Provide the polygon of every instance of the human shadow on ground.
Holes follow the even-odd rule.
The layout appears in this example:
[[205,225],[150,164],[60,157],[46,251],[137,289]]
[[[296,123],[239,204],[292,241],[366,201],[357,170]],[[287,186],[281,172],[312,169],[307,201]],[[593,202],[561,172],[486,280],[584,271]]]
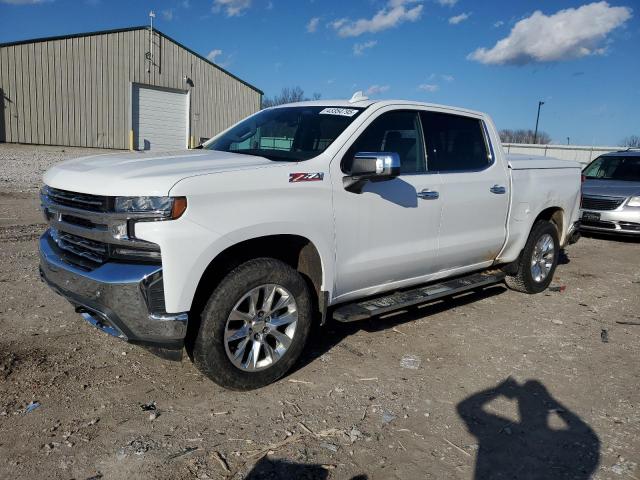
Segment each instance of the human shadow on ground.
[[[521,385],[510,377],[496,387],[475,393],[458,404],[457,411],[470,433],[477,438],[478,448],[474,479],[479,480],[491,479],[499,480],[506,479],[539,480],[558,479],[585,480],[591,478],[599,463],[600,455],[600,440],[591,427],[578,416],[551,396],[543,384],[536,380],[530,380]],[[518,401],[519,421],[514,421],[487,410],[487,405],[500,397]],[[562,422],[564,427],[552,428],[550,421],[552,415],[558,416],[557,423]]]
[[[307,464],[292,462],[287,460],[275,459],[271,459],[267,457],[263,457],[254,466],[244,479],[247,480],[324,480],[329,478],[329,471],[326,466],[315,464]],[[350,480],[367,480],[367,475],[358,475]]]

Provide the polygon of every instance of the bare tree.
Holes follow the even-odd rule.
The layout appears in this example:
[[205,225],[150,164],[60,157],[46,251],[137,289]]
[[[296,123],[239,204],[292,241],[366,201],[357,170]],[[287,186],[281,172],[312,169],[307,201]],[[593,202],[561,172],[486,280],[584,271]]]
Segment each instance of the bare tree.
[[542,131],[538,131],[537,136],[534,142],[534,131],[530,129],[527,130],[523,129],[514,130],[508,129],[504,129],[499,132],[501,140],[504,143],[544,144],[548,144],[552,141],[550,135]]
[[640,135],[632,135],[625,138],[624,138],[620,144],[620,146],[627,147],[636,148],[640,148]]
[[[310,100],[310,98],[306,97],[303,90],[299,85],[294,87],[284,87],[279,95],[276,95],[272,97],[265,97],[262,101],[262,109],[278,105],[303,101]],[[313,100],[317,100],[321,98],[321,93],[315,93],[311,96]]]

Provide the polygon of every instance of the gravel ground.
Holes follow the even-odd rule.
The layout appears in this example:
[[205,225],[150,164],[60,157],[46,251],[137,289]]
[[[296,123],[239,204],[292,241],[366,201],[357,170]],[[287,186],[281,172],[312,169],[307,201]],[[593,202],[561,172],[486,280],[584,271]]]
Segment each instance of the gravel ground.
[[[36,194],[39,173],[23,165],[14,178],[24,177],[20,188],[0,190],[0,424],[0,478],[59,479],[113,478],[178,479],[264,478],[339,479],[515,479],[640,479],[640,366],[640,243],[621,239],[585,238],[570,248],[554,279],[555,290],[528,297],[498,286],[382,319],[345,325],[333,323],[315,332],[304,358],[295,371],[274,385],[247,394],[225,391],[203,377],[186,359],[181,362],[162,361],[144,350],[105,335],[83,323],[68,303],[39,282],[36,239],[43,230]],[[46,158],[46,149],[0,145],[0,158],[39,158],[34,170],[82,152],[53,150],[53,158]]]
[[29,146],[14,144],[0,144],[0,192],[26,192],[37,191],[41,185],[41,178],[44,172],[57,162],[68,159],[104,153],[114,153],[114,150],[106,150],[90,148],[84,148],[49,146]]

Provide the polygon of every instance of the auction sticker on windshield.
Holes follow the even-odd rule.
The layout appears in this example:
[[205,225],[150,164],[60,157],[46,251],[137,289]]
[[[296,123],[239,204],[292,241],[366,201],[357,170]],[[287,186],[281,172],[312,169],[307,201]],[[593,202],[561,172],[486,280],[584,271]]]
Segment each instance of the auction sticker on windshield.
[[331,108],[326,108],[319,112],[319,114],[324,115],[338,115],[342,116],[351,117],[358,113],[358,110],[354,109],[341,108],[333,107],[329,107]]

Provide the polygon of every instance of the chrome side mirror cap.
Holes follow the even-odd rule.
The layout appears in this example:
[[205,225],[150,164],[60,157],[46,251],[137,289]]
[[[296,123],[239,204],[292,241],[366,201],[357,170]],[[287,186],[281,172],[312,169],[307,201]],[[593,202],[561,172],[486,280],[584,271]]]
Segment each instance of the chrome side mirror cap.
[[351,176],[358,177],[394,177],[399,175],[400,171],[400,158],[398,154],[394,152],[359,152],[355,154],[351,171]]
[[400,156],[395,152],[359,152],[355,154],[348,176],[344,177],[343,181],[345,189],[354,193],[361,193],[363,185],[368,181],[379,181],[391,179],[397,177],[400,173]]

